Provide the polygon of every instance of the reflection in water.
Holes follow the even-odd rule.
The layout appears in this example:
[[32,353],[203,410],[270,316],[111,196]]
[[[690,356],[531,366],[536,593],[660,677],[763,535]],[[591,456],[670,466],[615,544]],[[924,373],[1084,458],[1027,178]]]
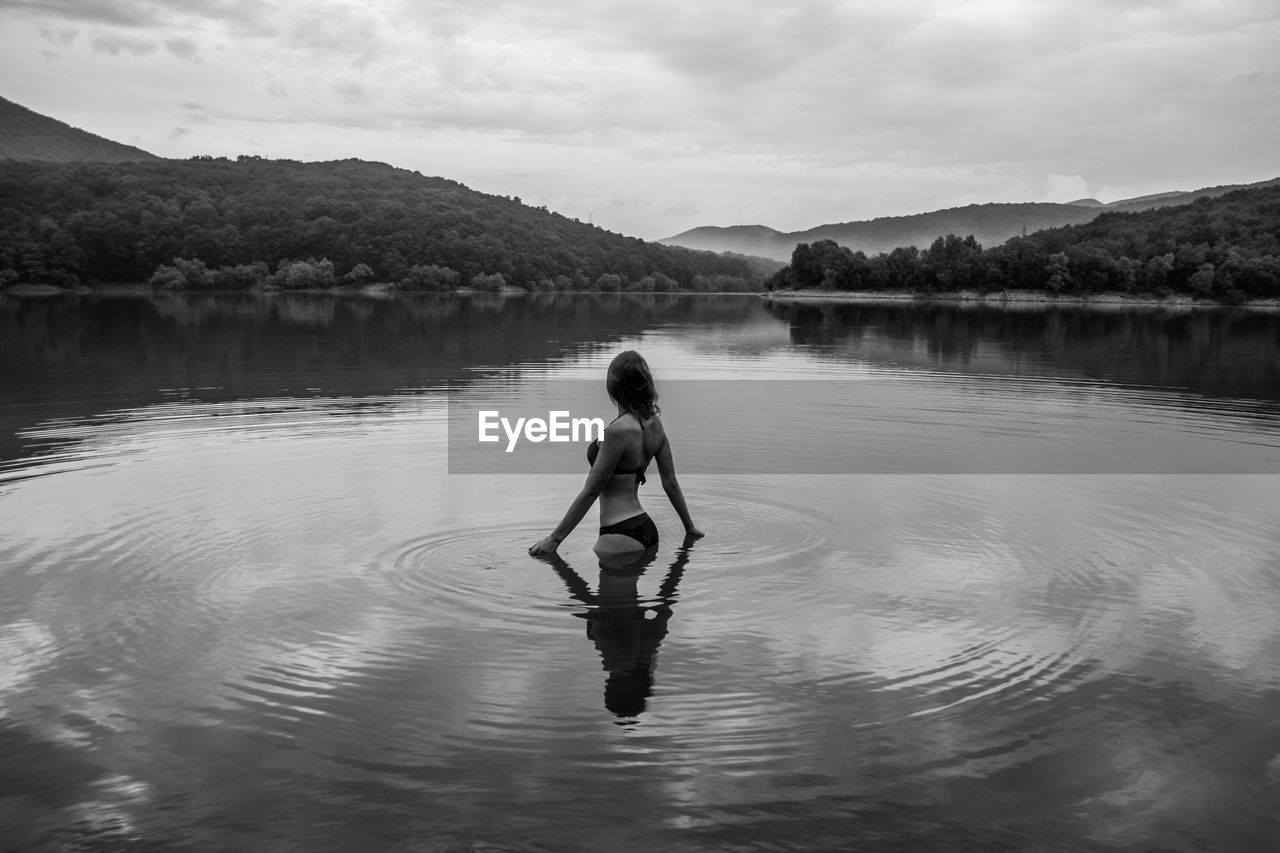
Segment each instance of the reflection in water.
[[[850,448],[873,433],[905,453],[913,428],[872,393],[886,387],[961,445],[1017,429],[1059,452],[1107,413],[1121,426],[1175,428],[1258,469],[1276,465],[1280,315],[1236,312],[1102,312],[925,305],[773,307],[754,297],[373,298],[316,294],[0,299],[0,847],[19,849],[792,850],[1266,850],[1273,846],[1280,794],[1280,477],[1256,475],[803,475],[774,468],[802,413],[760,401],[746,419],[760,444],[721,473],[697,475],[682,457],[694,510],[707,531],[692,571],[687,548],[630,571],[595,569],[589,541],[567,540],[554,575],[525,552],[538,531],[513,520],[554,516],[578,474],[472,476],[448,474],[445,382],[487,394],[567,378],[595,379],[618,348],[639,348],[664,378],[838,379],[856,395],[819,413]],[[685,448],[708,399],[681,401],[675,381],[665,397]],[[667,506],[653,508],[659,528],[678,524]]]
[[788,325],[791,343],[845,360],[859,358],[897,366],[1005,376],[1043,375],[1104,380],[1108,382],[1189,391],[1211,397],[1280,400],[1280,320],[1274,312],[1239,309],[1209,310],[1145,308],[1118,310],[1095,307],[996,306],[937,303],[770,302],[766,311]]
[[693,540],[686,539],[664,577],[655,600],[642,602],[637,587],[639,580],[656,558],[658,546],[653,546],[634,560],[601,560],[598,592],[593,593],[585,580],[556,553],[547,558],[574,598],[587,605],[591,609],[574,615],[587,621],[586,633],[600,653],[607,676],[604,692],[605,707],[618,717],[631,718],[643,712],[652,690],[658,648],[667,634],[667,626],[677,599],[676,590],[689,559]]
[[396,298],[314,293],[219,293],[141,296],[71,296],[43,299],[0,299],[0,460],[24,454],[17,434],[49,418],[87,418],[115,409],[178,401],[214,402],[287,396],[376,396],[472,380],[477,371],[549,360],[569,352],[589,350],[667,323],[738,323],[761,309],[755,298],[625,294],[504,296],[489,294],[458,296],[426,294]]

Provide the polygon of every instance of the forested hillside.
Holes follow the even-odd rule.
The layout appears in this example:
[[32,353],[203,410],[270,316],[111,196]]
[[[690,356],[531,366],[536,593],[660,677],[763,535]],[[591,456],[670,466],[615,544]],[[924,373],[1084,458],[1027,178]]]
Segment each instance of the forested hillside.
[[155,155],[138,148],[112,141],[35,112],[4,98],[0,98],[0,160],[6,159],[63,162],[118,162],[157,159]]
[[902,247],[870,257],[827,240],[797,245],[790,264],[766,282],[768,290],[791,287],[854,291],[902,291],[932,293],[972,290],[986,292],[1013,289],[1043,291],[1051,294],[1082,295],[1111,292],[1160,296],[1183,295],[1229,302],[1280,297],[1280,185],[1240,190],[1215,197],[1202,197],[1191,204],[1130,213],[1108,212],[1085,224],[1042,230],[984,250],[975,238],[951,235],[935,240],[929,248]]
[[1189,203],[1203,197],[1219,196],[1231,191],[1280,184],[1280,178],[1246,186],[1232,185],[1205,188],[1189,192],[1179,191],[1115,201],[1105,205],[1094,199],[1082,199],[1068,203],[996,203],[976,204],[904,216],[881,217],[870,220],[822,225],[801,231],[783,233],[764,226],[700,227],[663,240],[665,244],[712,251],[729,251],[780,259],[788,258],[796,244],[830,240],[856,251],[875,254],[909,246],[926,247],[938,237],[948,234],[972,235],[980,244],[995,245],[1015,236],[1048,228],[1089,222],[1105,211],[1133,211]]
[[163,288],[326,287],[341,283],[387,282],[401,288],[449,290],[465,287],[493,290],[511,286],[533,290],[718,291],[757,289],[778,263],[669,247],[619,235],[513,199],[479,193],[453,181],[358,160],[321,163],[204,157],[185,161],[162,160],[114,164],[0,163],[0,283],[149,282]]

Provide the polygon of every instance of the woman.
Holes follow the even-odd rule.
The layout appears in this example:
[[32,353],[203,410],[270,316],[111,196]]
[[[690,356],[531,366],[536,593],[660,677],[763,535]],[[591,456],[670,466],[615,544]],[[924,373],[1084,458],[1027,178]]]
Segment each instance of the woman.
[[582,489],[552,533],[531,547],[528,552],[534,556],[554,555],[559,545],[578,524],[598,497],[601,504],[600,535],[593,549],[603,559],[637,555],[657,545],[658,530],[638,501],[638,487],[645,482],[645,470],[655,458],[664,490],[685,527],[687,537],[699,538],[703,535],[694,525],[676,476],[672,453],[656,403],[658,395],[647,363],[637,352],[629,350],[619,354],[610,364],[606,384],[609,396],[618,408],[618,417],[605,428],[603,442],[594,439],[587,451],[591,469]]

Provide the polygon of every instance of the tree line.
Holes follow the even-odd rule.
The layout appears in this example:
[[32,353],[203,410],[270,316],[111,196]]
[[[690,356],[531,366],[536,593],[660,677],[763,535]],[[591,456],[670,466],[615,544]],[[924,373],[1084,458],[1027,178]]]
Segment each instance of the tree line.
[[0,161],[0,286],[15,283],[83,284],[144,281],[163,289],[322,288],[379,281],[401,289],[447,291],[463,288],[622,292],[759,290],[776,263],[667,246],[621,235],[519,200],[476,192],[454,181],[359,160],[313,163],[242,156],[234,160],[213,157],[110,164]]
[[1163,297],[1182,295],[1231,303],[1280,297],[1280,187],[1237,190],[1215,198],[1201,198],[1187,205],[1136,212],[1108,212],[1087,223],[1048,229],[1013,238],[1000,245],[984,249],[973,237],[939,236],[928,248],[904,247],[872,256],[823,240],[796,245],[788,265],[765,281],[766,290],[789,288],[847,291],[941,293],[964,291],[987,293],[1009,290],[1038,291],[1056,295],[1087,295],[1107,292]]

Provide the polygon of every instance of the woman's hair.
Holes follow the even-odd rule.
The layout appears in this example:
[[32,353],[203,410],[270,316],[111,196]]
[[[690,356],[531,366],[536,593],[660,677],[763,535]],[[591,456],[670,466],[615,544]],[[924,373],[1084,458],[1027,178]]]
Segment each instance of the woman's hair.
[[606,386],[610,398],[625,411],[642,419],[654,416],[660,412],[657,403],[658,395],[655,383],[645,359],[633,349],[618,354],[610,364],[607,375]]

